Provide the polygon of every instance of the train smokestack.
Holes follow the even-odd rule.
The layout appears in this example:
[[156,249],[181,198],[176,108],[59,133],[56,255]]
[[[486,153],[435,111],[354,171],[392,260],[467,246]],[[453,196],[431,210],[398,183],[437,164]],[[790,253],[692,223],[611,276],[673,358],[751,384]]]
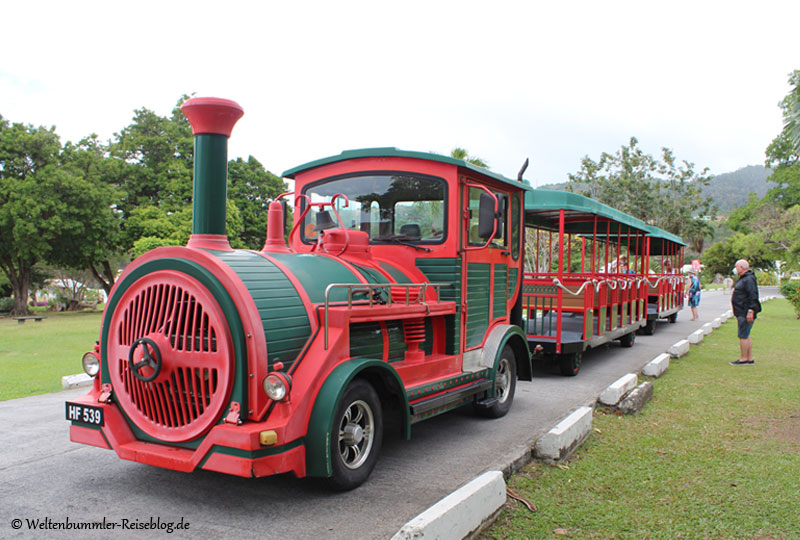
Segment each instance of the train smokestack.
[[235,124],[244,113],[243,108],[234,101],[218,98],[199,97],[189,99],[182,104],[181,109],[191,124],[195,139],[192,234],[186,246],[191,247],[231,251],[226,231],[227,169],[227,143]]

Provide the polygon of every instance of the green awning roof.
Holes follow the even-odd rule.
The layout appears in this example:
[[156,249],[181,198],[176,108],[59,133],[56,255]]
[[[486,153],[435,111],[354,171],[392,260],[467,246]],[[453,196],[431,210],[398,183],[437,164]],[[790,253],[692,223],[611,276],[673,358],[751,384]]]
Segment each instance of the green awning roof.
[[643,231],[647,232],[649,227],[646,223],[625,213],[586,197],[572,192],[540,189],[535,189],[525,194],[525,219],[526,225],[549,230],[559,230],[559,210],[565,210],[565,231],[572,234],[593,234],[595,217],[597,215],[597,235],[614,234],[618,233],[625,235],[629,231],[634,234]]
[[333,163],[355,159],[373,157],[393,157],[410,158],[434,161],[455,165],[494,179],[516,188],[530,191],[534,189],[527,183],[508,178],[493,172],[488,169],[474,165],[466,161],[438,154],[431,153],[399,150],[393,147],[386,147],[382,148],[369,148],[343,151],[341,154],[320,159],[295,167],[283,172],[282,177],[294,179],[296,175],[302,172]]
[[670,244],[676,244],[680,246],[685,246],[686,244],[681,238],[669,232],[654,226],[648,226],[648,235],[650,238],[650,255],[656,255],[665,254]]

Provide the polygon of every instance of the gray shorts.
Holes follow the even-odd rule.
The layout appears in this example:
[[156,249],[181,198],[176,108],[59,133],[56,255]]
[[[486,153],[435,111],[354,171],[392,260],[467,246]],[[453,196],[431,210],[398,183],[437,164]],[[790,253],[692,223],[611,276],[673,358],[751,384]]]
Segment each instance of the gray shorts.
[[753,325],[753,322],[747,322],[747,316],[737,316],[738,328],[738,337],[741,339],[748,339]]

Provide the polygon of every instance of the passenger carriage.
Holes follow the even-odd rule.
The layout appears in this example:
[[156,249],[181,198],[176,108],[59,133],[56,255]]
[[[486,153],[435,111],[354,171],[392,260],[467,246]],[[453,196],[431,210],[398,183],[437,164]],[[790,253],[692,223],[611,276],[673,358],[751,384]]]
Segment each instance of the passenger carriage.
[[656,227],[649,225],[646,243],[646,252],[648,256],[646,260],[647,296],[647,324],[639,330],[641,334],[654,335],[658,319],[666,319],[671,323],[675,323],[679,312],[684,306],[685,277],[678,272],[684,265],[684,254],[685,244],[680,237]]
[[[375,465],[381,446],[384,425],[397,425],[407,439],[414,423],[465,405],[491,417],[504,416],[512,405],[517,378],[531,379],[530,353],[521,327],[524,197],[530,186],[449,157],[385,148],[346,152],[291,169],[283,175],[294,180],[295,192],[269,204],[267,237],[262,251],[231,250],[225,231],[227,141],[242,109],[228,100],[192,98],[182,106],[195,132],[195,179],[192,235],[187,246],[158,248],[136,259],[116,282],[105,311],[98,346],[84,357],[85,370],[96,379],[88,395],[65,404],[71,440],[116,451],[120,458],[181,471],[203,469],[243,476],[265,476],[282,473],[327,478],[334,487],[347,490],[364,482]],[[294,222],[288,246],[284,240],[285,200],[295,203]]]
[[531,350],[557,362],[561,373],[570,377],[578,374],[584,351],[618,339],[622,346],[629,347],[634,344],[636,331],[646,323],[647,288],[643,278],[647,261],[643,253],[648,227],[644,222],[607,206],[575,193],[537,189],[526,194],[525,214],[527,263],[523,284],[523,324]]

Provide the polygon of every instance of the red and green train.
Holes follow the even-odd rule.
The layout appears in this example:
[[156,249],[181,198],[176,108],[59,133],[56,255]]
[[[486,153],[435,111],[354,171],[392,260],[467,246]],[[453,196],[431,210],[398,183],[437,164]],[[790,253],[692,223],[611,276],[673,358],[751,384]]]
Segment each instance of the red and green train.
[[[243,111],[235,102],[214,98],[191,98],[182,107],[196,135],[192,235],[186,247],[161,247],[136,259],[117,281],[105,309],[98,345],[83,357],[84,368],[95,380],[87,395],[65,404],[72,441],[114,450],[120,458],[186,472],[200,468],[252,478],[291,472],[298,477],[321,477],[340,490],[363,484],[374,467],[382,445],[384,426],[397,426],[408,439],[413,424],[465,405],[493,419],[504,416],[512,406],[517,379],[532,379],[532,352],[575,363],[565,321],[558,318],[553,335],[532,332],[537,323],[569,308],[563,292],[580,284],[571,277],[572,230],[555,226],[560,254],[550,256],[548,272],[526,271],[526,238],[530,245],[532,225],[554,228],[551,214],[536,213],[537,192],[520,178],[513,180],[454,158],[387,148],[351,151],[286,170],[296,189],[269,204],[265,245],[261,251],[231,249],[225,232],[228,137]],[[585,227],[574,229],[581,245],[605,246],[579,273],[598,308],[582,315],[597,319],[580,352],[597,344],[598,333],[617,340],[646,325],[648,287],[645,269],[638,276],[614,275],[616,281],[638,281],[636,286],[600,284],[594,262],[606,264],[622,251],[637,255],[646,268],[648,230],[626,223],[621,228],[602,216],[591,240]],[[284,240],[287,200],[295,206],[295,222],[287,244]],[[546,308],[544,302],[549,287],[556,290]],[[555,221],[572,222],[562,213]]]

